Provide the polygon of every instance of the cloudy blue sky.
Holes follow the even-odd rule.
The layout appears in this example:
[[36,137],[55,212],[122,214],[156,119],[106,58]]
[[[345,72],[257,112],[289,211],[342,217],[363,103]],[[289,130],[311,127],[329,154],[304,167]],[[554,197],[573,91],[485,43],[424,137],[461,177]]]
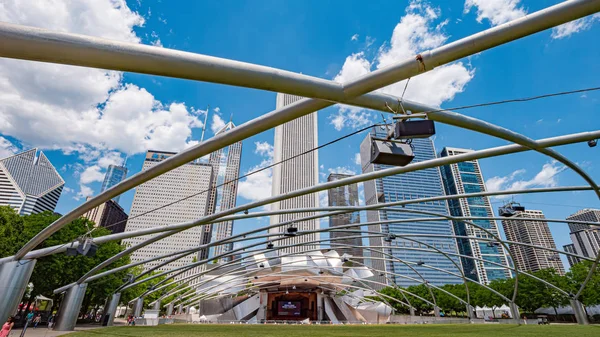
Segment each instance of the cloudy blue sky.
[[[0,21],[4,21],[187,51],[260,64],[343,82],[403,59],[560,2],[556,0],[376,1],[241,1],[135,1],[107,0],[83,1],[56,0],[31,2],[15,1],[0,3]],[[3,59],[0,64],[0,158],[31,147],[42,148],[67,182],[56,211],[64,213],[83,202],[86,196],[97,194],[107,166],[126,159],[130,174],[140,171],[145,149],[178,151],[198,142],[207,106],[211,113],[207,127],[207,137],[231,117],[237,125],[275,109],[275,93],[171,78]],[[596,86],[600,86],[600,16],[596,15],[458,61],[412,79],[404,97],[436,106],[451,107]],[[598,91],[530,102],[466,110],[462,112],[505,127],[536,139],[598,129],[600,124]],[[534,152],[481,161],[488,189],[581,185],[583,180],[548,158]],[[319,112],[319,143],[323,143],[381,119],[379,113],[335,106]],[[583,207],[600,207],[593,193],[567,193],[513,197],[529,208],[543,210],[547,217],[563,219]],[[360,172],[355,158],[362,135],[358,135],[318,152],[322,177],[331,172]],[[506,144],[501,140],[439,124],[435,142],[438,152],[445,146],[479,149]],[[273,132],[269,131],[243,141],[242,174],[265,163],[272,154]],[[560,152],[580,164],[595,179],[600,181],[600,147],[591,150],[585,143],[558,148]],[[271,174],[267,171],[240,182],[238,205],[270,195]],[[566,225],[550,224],[558,246],[570,242]],[[400,96],[404,81],[382,90]],[[121,197],[121,203],[128,211],[133,197],[133,190]],[[254,222],[237,222],[236,233],[258,225]],[[504,200],[493,199],[496,207]]]

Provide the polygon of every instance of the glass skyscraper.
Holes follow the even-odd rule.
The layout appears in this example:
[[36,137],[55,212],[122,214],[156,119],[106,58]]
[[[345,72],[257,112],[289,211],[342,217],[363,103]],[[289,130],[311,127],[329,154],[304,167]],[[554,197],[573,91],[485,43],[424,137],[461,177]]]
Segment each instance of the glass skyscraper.
[[[361,233],[330,232],[330,238],[335,239],[331,243],[331,247],[337,251],[341,255],[346,253],[353,256],[353,260],[357,261],[362,263],[363,249],[359,246],[362,246],[362,239],[359,237]],[[328,204],[333,207],[338,206],[359,206],[358,187],[357,183],[347,185],[334,188],[328,190]],[[344,214],[334,215],[329,217],[329,227],[333,229],[338,226],[342,226],[352,224],[360,224],[360,212],[353,212]],[[329,182],[351,177],[351,175],[333,173],[328,176],[327,181]],[[351,230],[360,231],[361,227],[359,226],[347,228],[344,230]],[[343,247],[337,248],[336,243],[350,246],[352,247]]]
[[[368,222],[399,220],[398,223],[387,223],[370,225],[368,230],[399,235],[396,239],[388,242],[382,237],[370,238],[370,246],[384,246],[383,252],[392,255],[395,261],[381,260],[391,258],[371,250],[372,267],[397,275],[377,278],[379,282],[386,283],[392,280],[398,285],[404,287],[422,283],[421,275],[432,284],[437,285],[463,283],[462,279],[445,271],[460,275],[460,260],[455,256],[447,257],[437,252],[430,252],[434,248],[446,253],[457,254],[457,249],[451,222],[447,220],[436,220],[412,222],[411,219],[432,217],[439,218],[439,216],[405,212],[409,210],[431,212],[446,216],[448,212],[446,200],[409,204],[404,207],[394,206],[395,211],[386,210],[366,212]],[[365,182],[364,187],[366,204],[369,205],[445,195],[438,167],[422,170],[389,176]],[[381,127],[375,127],[362,143],[360,154],[363,173],[378,171],[392,167],[390,166],[370,163],[371,136],[385,139],[387,131]],[[412,139],[412,145],[415,156],[413,163],[436,158],[433,141],[429,139]],[[418,273],[409,268],[415,268]],[[410,266],[402,262],[407,262]]]
[[[453,221],[455,234],[459,236],[467,236],[473,239],[466,239],[457,238],[458,249],[461,254],[492,262],[498,264],[492,264],[468,258],[462,258],[462,263],[465,275],[471,279],[487,284],[496,279],[510,278],[512,274],[507,268],[508,264],[507,253],[500,244],[486,241],[476,241],[475,238],[492,238],[489,234],[482,230],[469,225],[461,221]],[[473,160],[444,166],[441,169],[446,194],[451,195],[482,192],[486,191],[483,177],[477,160]],[[450,215],[460,217],[493,217],[494,213],[489,198],[486,196],[457,199],[448,199]],[[473,220],[472,222],[499,237],[499,230],[496,222],[492,220]],[[441,157],[453,156],[471,152],[472,150],[445,147],[441,153]]]
[[[128,170],[125,166],[109,165],[101,189],[101,193],[119,183],[126,178]],[[120,195],[113,198],[112,200],[118,203],[119,201]]]

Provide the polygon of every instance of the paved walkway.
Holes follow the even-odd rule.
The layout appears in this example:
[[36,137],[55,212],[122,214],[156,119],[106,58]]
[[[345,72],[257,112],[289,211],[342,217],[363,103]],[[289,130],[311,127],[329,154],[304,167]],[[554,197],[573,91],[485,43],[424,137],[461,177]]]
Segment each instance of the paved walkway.
[[[74,331],[55,331],[47,328],[47,326],[39,326],[36,330],[29,326],[27,330],[24,337],[52,337],[64,335],[79,331],[83,331],[93,329],[98,329],[103,327],[97,324],[95,325],[84,325],[76,326]],[[10,336],[13,337],[19,337],[23,329],[19,328],[17,329],[13,329]],[[117,326],[122,325],[126,325],[126,321],[122,319],[116,319],[114,324]]]

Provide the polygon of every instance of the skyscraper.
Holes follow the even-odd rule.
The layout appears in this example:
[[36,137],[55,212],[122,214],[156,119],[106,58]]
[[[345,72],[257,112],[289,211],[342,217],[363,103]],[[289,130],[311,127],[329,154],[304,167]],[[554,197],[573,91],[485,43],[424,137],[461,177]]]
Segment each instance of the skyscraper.
[[[124,211],[124,210],[118,203],[113,200],[108,200],[108,201],[88,211],[81,216],[87,218],[95,223],[95,227],[103,227],[109,229],[113,234],[120,233],[125,231],[126,223],[128,216]],[[87,196],[86,201],[92,198]]]
[[[461,221],[453,221],[454,231],[458,236],[466,236],[472,239],[457,238],[459,252],[464,255],[500,264],[500,266],[466,258],[461,258],[465,276],[485,284],[497,279],[511,278],[508,260],[504,248],[500,245],[484,241],[477,241],[476,238],[493,238],[493,236],[480,229],[475,228]],[[465,193],[486,192],[484,180],[478,161],[474,160],[443,166],[441,169],[446,195],[455,195]],[[448,204],[451,216],[459,217],[495,217],[488,196],[456,199],[449,199]],[[495,220],[473,220],[472,222],[500,238],[500,234]],[[441,153],[441,157],[453,156],[471,152],[472,150],[445,147]]]
[[[274,162],[279,162],[318,147],[317,132],[317,113],[315,112],[275,127],[274,148]],[[318,154],[316,150],[307,154],[295,158],[273,167],[272,188],[272,195],[275,196],[318,184]],[[271,210],[280,210],[300,208],[313,208],[319,206],[318,194],[314,193],[289,199],[271,204]],[[293,220],[304,217],[315,215],[314,211],[302,213],[275,215],[270,217],[271,225]],[[319,240],[319,235],[315,233],[295,237],[291,237],[284,240],[277,241],[277,245],[288,245]],[[302,97],[278,93],[276,101],[276,108],[278,109],[302,99]],[[319,228],[319,223],[318,219],[294,222],[299,231],[315,230]],[[280,253],[291,253],[320,248],[318,244],[312,244],[291,248],[283,249]],[[288,226],[282,226],[268,230],[271,233],[284,232]]]
[[[569,227],[571,232],[570,235],[572,241],[574,245],[574,251],[579,255],[591,258],[595,258],[600,250],[600,226],[593,226],[577,223],[569,223]],[[586,221],[593,222],[600,222],[600,210],[594,209],[583,209],[566,218],[566,220]]]
[[[459,260],[456,256],[448,258],[442,254],[429,251],[435,248],[447,253],[457,254],[456,240],[450,236],[454,234],[451,222],[447,220],[436,220],[411,222],[410,219],[433,217],[427,214],[410,213],[405,210],[432,212],[446,216],[448,212],[446,202],[442,200],[423,203],[417,203],[393,207],[394,211],[386,210],[367,212],[367,221],[372,222],[392,220],[399,220],[399,222],[370,225],[368,230],[398,235],[408,235],[388,242],[382,237],[370,237],[370,245],[376,247],[385,246],[384,253],[393,255],[398,261],[383,261],[384,255],[371,251],[372,264],[374,268],[397,274],[394,283],[404,287],[417,284],[422,277],[402,262],[407,262],[432,284],[437,285],[463,283],[460,278],[435,268],[459,274],[462,268]],[[370,205],[429,197],[443,196],[444,194],[439,168],[431,168],[422,170],[389,176],[364,182],[364,187],[366,204]],[[433,141],[429,139],[412,139],[415,157],[413,163],[436,158]],[[369,134],[361,144],[360,153],[363,174],[386,169],[391,166],[370,163],[371,139]],[[386,138],[387,132],[383,127],[374,127],[370,134],[378,138]],[[377,281],[388,282],[385,278],[381,277]],[[413,280],[402,277],[407,276]]]
[[[127,223],[125,231],[131,231],[196,220],[207,214],[208,195],[212,185],[212,166],[194,161],[172,170],[138,186],[135,193],[130,213],[130,218]],[[149,258],[186,249],[198,247],[202,241],[202,229],[200,225],[173,235],[144,247],[134,252],[131,257],[132,262],[139,262]],[[149,150],[146,155],[142,170],[146,170],[176,153],[173,152],[155,151]],[[195,256],[192,254],[161,268],[163,271],[190,264]],[[136,245],[158,234],[131,238],[124,240],[124,244]],[[153,261],[145,265],[146,270],[157,265],[160,261]],[[155,210],[157,208],[176,201],[170,206]],[[192,195],[196,196],[187,199],[181,200]],[[151,211],[144,215],[140,214]]]
[[[337,251],[341,255],[345,253],[354,256],[353,260],[362,261],[363,252],[362,245],[361,233],[330,232],[330,237],[337,240],[331,241],[331,247]],[[328,200],[329,206],[359,206],[358,186],[355,182],[354,184],[347,185],[334,188],[328,190]],[[329,226],[333,229],[338,226],[353,224],[360,224],[360,212],[352,212],[329,217]],[[329,182],[351,177],[351,175],[333,173],[328,176],[327,181]],[[360,231],[361,227],[358,226],[354,227],[346,228],[343,230],[351,230]],[[336,243],[351,246],[353,247],[343,247],[337,248]],[[353,236],[356,238],[347,238]]]
[[[218,150],[210,154],[209,162],[212,167],[212,171],[214,186],[209,196],[208,205],[209,213],[215,213],[235,207],[237,194],[238,182],[237,178],[240,170],[240,162],[242,147],[242,142],[237,142],[233,144]],[[205,225],[203,229],[203,244],[224,239],[232,235],[233,227],[233,221],[228,221],[209,225]],[[232,250],[232,243],[226,245],[211,247],[208,251],[202,251],[200,255],[201,259],[211,258],[222,254]],[[215,133],[215,136],[226,132],[236,127],[233,123],[229,122],[222,128]],[[232,181],[226,184],[223,183]]]
[[26,215],[38,213],[45,211],[54,211],[65,183],[61,177],[42,151],[41,150],[36,158],[37,149],[35,148],[0,160],[0,205],[7,205],[12,207],[17,212],[22,215]]
[[[578,254],[575,248],[575,245],[573,244],[568,244],[563,246],[563,250],[568,253],[577,254]],[[581,259],[573,256],[567,255],[567,259],[571,267],[581,261]]]
[[[511,216],[502,221],[505,234],[508,241],[513,241],[535,246],[539,246],[547,248],[556,249],[555,243],[550,231],[544,215],[542,211],[536,210],[526,210],[522,211],[517,211]],[[552,268],[556,270],[559,274],[564,275],[564,268],[558,253],[526,246],[511,244],[509,249],[513,256],[515,267],[521,270],[535,272],[543,269]],[[510,218],[530,218],[533,220],[513,220]],[[504,208],[511,207],[508,203]]]
[[[109,165],[101,188],[101,193],[119,183],[126,178],[127,173],[127,169],[125,166]],[[120,195],[113,198],[113,200],[118,203],[120,198]]]

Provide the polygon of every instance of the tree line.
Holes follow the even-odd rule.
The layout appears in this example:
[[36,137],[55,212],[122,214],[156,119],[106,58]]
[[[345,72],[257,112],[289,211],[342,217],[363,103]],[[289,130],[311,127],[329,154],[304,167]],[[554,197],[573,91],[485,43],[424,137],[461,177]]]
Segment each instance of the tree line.
[[[63,253],[54,254],[37,259],[30,281],[30,285],[23,299],[23,303],[31,303],[39,294],[54,300],[54,311],[62,298],[62,294],[54,294],[53,290],[76,281],[93,267],[127,248],[119,242],[108,242],[99,246],[95,256],[91,257],[83,256],[68,256]],[[38,233],[58,219],[61,215],[50,212],[21,216],[8,206],[0,206],[0,257],[13,256],[21,247]],[[127,270],[123,270],[89,283],[81,311],[83,313],[104,305],[115,289],[122,285],[127,278],[127,274],[139,275],[144,269],[140,266]],[[70,223],[60,230],[52,235],[35,249],[39,249],[72,242],[88,232],[95,226],[94,222],[84,218],[79,218]],[[121,303],[126,303],[139,296],[151,287],[165,278],[164,276],[130,288],[122,292]],[[104,270],[116,268],[130,263],[130,256],[125,256],[113,263]],[[92,238],[112,234],[108,229],[100,227],[91,232]],[[145,297],[144,304],[148,305],[164,293],[155,292]],[[173,298],[166,298],[165,301],[169,301]]]
[[[431,304],[400,290],[403,289],[435,304],[448,315],[466,315],[466,305],[445,292],[421,283],[406,288],[394,287],[386,287],[379,292],[403,302],[408,300],[415,309],[416,314],[430,314],[434,309]],[[519,307],[522,313],[531,314],[537,309],[550,307],[554,308],[554,312],[558,315],[557,308],[570,305],[569,296],[546,284],[530,276],[519,274],[518,278],[517,295],[515,302]],[[563,290],[568,294],[576,294],[586,278],[592,266],[591,261],[583,261],[572,266],[570,271],[563,276],[559,274],[553,269],[546,269],[529,273],[534,276],[547,282]],[[494,309],[508,304],[506,300],[489,290],[476,283],[468,282],[469,298],[472,306],[486,307]],[[600,270],[596,269],[592,277],[579,298],[584,306],[600,305]],[[515,284],[514,279],[498,279],[491,282],[488,286],[508,299],[512,299]],[[439,288],[466,301],[467,297],[465,284],[448,284]],[[391,301],[382,296],[378,300],[386,301],[400,314],[408,314],[410,311],[408,307],[396,301]],[[432,292],[435,297],[435,302],[433,301]]]

